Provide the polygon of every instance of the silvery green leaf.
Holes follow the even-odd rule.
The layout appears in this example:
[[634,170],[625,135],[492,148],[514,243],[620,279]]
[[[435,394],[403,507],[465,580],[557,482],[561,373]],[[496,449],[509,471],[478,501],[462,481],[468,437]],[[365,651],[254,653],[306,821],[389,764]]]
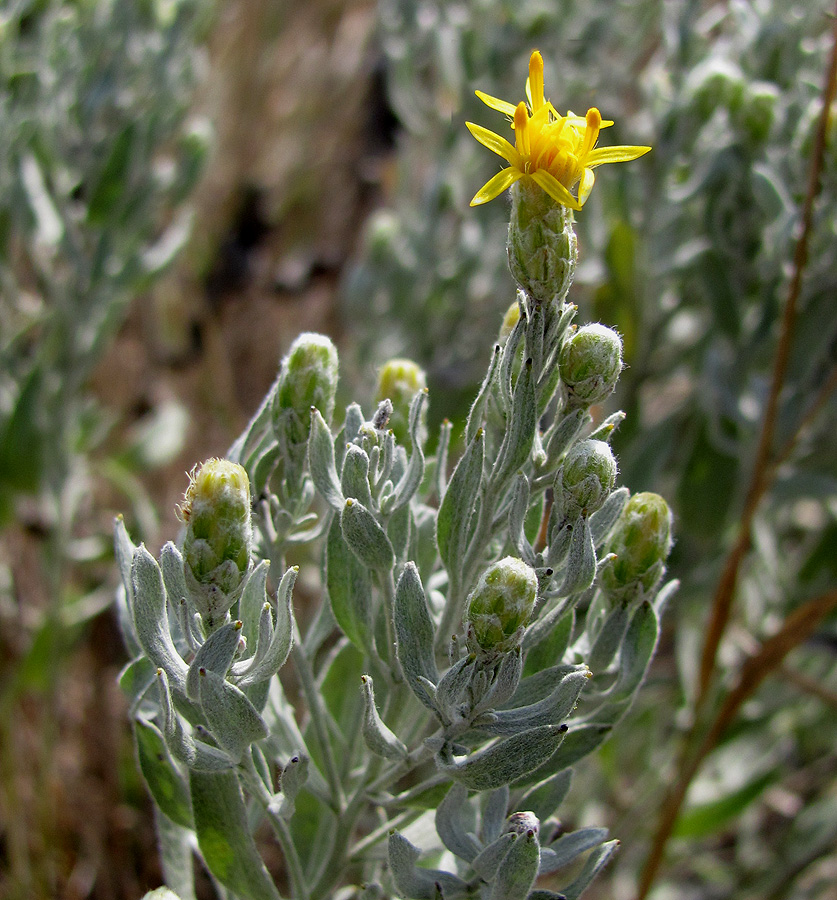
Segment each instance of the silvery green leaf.
[[440,886],[444,900],[455,900],[466,895],[468,891],[468,884],[453,874],[439,870],[419,867],[415,864],[422,852],[396,831],[389,835],[388,848],[388,856],[389,866],[397,889],[402,896],[414,900],[435,900],[438,896],[436,886]]
[[224,678],[229,670],[241,637],[242,621],[227,622],[210,635],[197,652],[189,668],[186,678],[186,694],[191,700],[198,701],[200,694],[200,669],[209,669]]
[[154,823],[163,877],[165,882],[171,888],[159,889],[168,891],[168,896],[158,893],[159,900],[196,900],[194,888],[193,855],[194,849],[193,827],[185,828],[171,821],[155,804],[153,809]]
[[557,591],[558,596],[569,596],[584,590],[592,584],[596,573],[596,555],[589,523],[586,519],[578,518],[574,524],[564,575],[564,579]]
[[485,847],[477,857],[471,863],[473,869],[480,877],[489,882],[495,877],[499,868],[510,848],[517,840],[519,836],[515,833],[506,833],[498,837]]
[[157,668],[146,656],[139,656],[138,658],[127,664],[120,673],[118,680],[120,688],[131,703],[131,713],[135,713],[136,707],[150,686],[157,678]]
[[461,566],[469,536],[469,527],[483,476],[484,454],[484,432],[479,428],[455,468],[439,508],[436,525],[437,540],[440,556],[449,572]]
[[481,829],[481,835],[485,844],[490,843],[497,839],[503,831],[508,810],[509,798],[509,787],[505,785],[483,796],[483,803]]
[[[562,491],[553,489],[555,498],[550,516],[549,545],[546,551],[544,561],[548,567],[555,569],[564,564],[571,544],[574,532],[573,523],[565,520],[558,514],[562,501]],[[557,478],[561,478],[560,470]]]
[[385,894],[382,888],[379,884],[373,882],[365,885],[357,900],[385,900]]
[[409,429],[412,445],[412,450],[408,464],[403,474],[397,483],[386,511],[388,515],[406,505],[418,490],[424,477],[425,463],[424,455],[421,445],[420,433],[421,413],[428,394],[426,389],[416,394],[411,404],[409,414]]
[[465,432],[466,443],[470,446],[484,423],[486,403],[499,372],[499,367],[502,357],[502,351],[500,345],[496,344],[494,348],[492,357],[485,377],[469,412]]
[[364,709],[362,731],[365,743],[372,752],[379,756],[390,759],[402,760],[406,758],[408,751],[403,742],[385,725],[378,712],[375,702],[373,680],[370,675],[361,676]]
[[608,838],[608,830],[604,828],[588,827],[563,835],[556,841],[542,850],[539,874],[544,875],[557,871],[574,861],[579,855],[602,844]]
[[518,804],[518,809],[531,811],[543,822],[552,817],[569,791],[572,777],[572,769],[565,769],[531,788],[521,799]]
[[397,583],[394,601],[394,617],[398,655],[408,686],[422,703],[435,711],[431,695],[419,684],[418,677],[423,678],[435,685],[439,679],[434,652],[435,631],[430,616],[424,591],[418,571],[414,563],[408,561]]
[[473,654],[462,658],[447,671],[436,686],[436,704],[439,711],[449,723],[459,720],[462,716],[459,708],[473,679],[475,673],[474,658]]
[[236,773],[205,773],[190,771],[190,784],[198,846],[209,870],[220,883],[241,900],[280,900],[280,896],[261,858],[251,835],[244,800]]
[[284,767],[280,778],[281,798],[278,813],[282,818],[289,820],[295,812],[295,801],[299,792],[306,783],[309,775],[309,759],[304,753],[294,753]]
[[618,411],[608,416],[589,436],[589,439],[609,442],[613,436],[616,430],[626,418],[626,414],[622,411]]
[[277,589],[276,598],[275,622],[272,623],[272,634],[265,652],[261,653],[262,639],[257,646],[257,652],[250,666],[242,675],[238,683],[241,688],[265,682],[274,676],[285,663],[292,647],[294,633],[292,603],[293,590],[299,570],[298,566],[292,566],[284,574]]
[[531,453],[535,430],[537,426],[537,407],[532,359],[528,358],[524,363],[516,382],[510,416],[498,456],[491,473],[492,484],[496,486],[504,485],[507,479],[526,462]]
[[513,734],[542,725],[556,725],[569,716],[576,704],[589,675],[588,671],[568,673],[549,696],[531,705],[497,712],[495,721],[481,726],[482,730],[494,735]]
[[547,725],[514,735],[468,757],[459,763],[443,748],[437,755],[437,763],[442,770],[472,790],[490,790],[517,780],[536,769],[550,758],[564,739],[566,726]]
[[338,479],[331,433],[324,419],[317,409],[311,408],[311,428],[308,446],[309,466],[312,478],[317,489],[329,506],[338,511],[343,508],[345,501]]
[[576,409],[561,418],[550,430],[546,445],[547,463],[546,468],[551,469],[557,465],[566,451],[571,445],[580,432],[585,421],[589,415],[584,409]]
[[232,759],[238,762],[251,743],[267,737],[268,731],[266,724],[253,705],[243,692],[228,682],[221,676],[211,670],[202,668],[199,672],[200,703],[213,737],[221,748],[227,752]]
[[262,441],[264,432],[270,430],[274,397],[279,387],[279,377],[277,376],[259,407],[243,431],[228,450],[225,458],[243,465],[249,472],[251,467],[249,462],[254,448]]
[[467,789],[460,784],[454,783],[436,810],[435,822],[436,830],[445,847],[461,859],[470,862],[480,853],[481,847],[474,834],[473,811],[467,802],[468,794]]
[[575,608],[566,609],[566,605],[561,603],[540,618],[525,631],[522,647],[526,655],[523,674],[530,675],[554,665],[562,660],[570,641],[575,623]]
[[615,840],[607,843],[590,853],[581,872],[571,884],[561,889],[566,900],[577,900],[607,863],[619,845],[619,841]]
[[343,441],[347,443],[353,442],[357,437],[360,430],[365,420],[361,407],[356,403],[352,403],[347,407],[345,419]]
[[341,478],[341,489],[343,497],[357,497],[369,510],[372,506],[372,498],[369,485],[369,458],[364,450],[355,444],[347,445],[342,467]]
[[619,666],[619,678],[614,690],[614,695],[627,696],[633,694],[643,681],[648,666],[656,648],[659,631],[659,624],[655,610],[649,601],[643,601],[635,611],[628,626],[621,648]]
[[514,650],[505,654],[502,659],[489,689],[482,701],[478,705],[477,709],[481,711],[490,707],[499,707],[506,703],[515,693],[520,683],[522,671],[522,654],[519,647]]
[[653,601],[654,608],[657,614],[658,620],[662,615],[668,602],[673,596],[679,588],[681,582],[677,579],[673,579],[662,586]]
[[343,537],[347,545],[362,563],[369,568],[378,571],[392,570],[395,560],[393,548],[385,532],[368,508],[355,498],[347,498],[340,519]]
[[251,570],[243,588],[238,607],[239,617],[243,623],[243,633],[247,640],[248,646],[252,646],[257,637],[262,608],[267,600],[266,585],[270,564],[268,560],[262,560]]
[[529,565],[534,566],[535,561],[533,548],[526,537],[524,527],[529,506],[529,481],[523,473],[518,473],[515,477],[512,487],[509,509],[508,540],[517,551],[520,558],[524,559]]
[[567,676],[573,673],[583,673],[588,671],[586,665],[568,665],[553,666],[522,679],[514,695],[504,708],[509,709],[531,705],[549,696],[563,680]]
[[596,638],[588,656],[588,664],[593,671],[597,672],[604,671],[610,663],[622,642],[628,622],[629,614],[627,604],[620,604],[608,614]]
[[121,587],[117,588],[115,602],[119,627],[127,650],[131,657],[139,656],[142,649],[138,638],[134,621],[134,601],[132,571],[133,556],[136,549],[129,538],[121,515],[114,519],[114,552],[121,578]]
[[622,487],[610,493],[601,508],[590,516],[590,527],[594,545],[597,550],[603,545],[616,522],[619,518],[630,497],[630,492],[628,488]]
[[331,609],[336,621],[343,632],[361,652],[365,652],[371,645],[373,606],[371,602],[372,588],[369,570],[349,548],[343,538],[340,518],[335,517],[329,530],[326,547],[326,584]]
[[537,889],[530,892],[525,900],[567,900],[564,894],[559,893],[544,889]]
[[160,562],[164,583],[169,603],[176,608],[188,595],[184,574],[182,554],[172,542],[167,542],[161,550]]
[[526,776],[518,781],[518,786],[526,786],[543,780],[569,767],[599,747],[611,732],[611,725],[586,724],[575,727],[568,733],[564,741],[553,756],[540,768],[532,771]]
[[187,785],[179,770],[175,766],[169,755],[163,736],[154,725],[137,718],[133,723],[138,759],[143,776],[155,802],[170,820],[185,828],[192,828],[192,817],[191,804]]
[[403,559],[407,552],[410,538],[412,514],[409,504],[399,507],[391,516],[387,524],[387,534],[392,544],[397,558]]
[[520,834],[515,842],[510,847],[499,868],[490,892],[490,900],[517,900],[526,896],[533,885],[538,874],[540,850],[537,834],[533,829],[524,834]]
[[210,772],[228,769],[233,766],[233,762],[225,752],[200,741],[196,741],[184,731],[179,717],[174,708],[166,674],[163,670],[158,669],[158,683],[161,707],[163,711],[163,732],[167,746],[174,757],[193,769]]
[[435,461],[435,495],[440,499],[444,496],[447,486],[447,471],[448,457],[451,433],[453,429],[452,423],[449,420],[445,419],[440,427],[439,436]]
[[142,648],[153,663],[165,671],[176,691],[183,694],[188,667],[174,647],[169,628],[165,591],[159,566],[143,544],[135,550],[132,567],[132,579],[134,598],[134,619],[137,637]]

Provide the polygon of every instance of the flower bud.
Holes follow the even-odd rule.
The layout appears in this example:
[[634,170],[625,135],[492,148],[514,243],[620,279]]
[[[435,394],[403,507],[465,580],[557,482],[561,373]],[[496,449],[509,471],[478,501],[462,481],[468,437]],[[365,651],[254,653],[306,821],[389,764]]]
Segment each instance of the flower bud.
[[608,561],[603,566],[598,580],[606,595],[615,602],[646,598],[654,592],[665,570],[665,565],[672,543],[671,535],[672,517],[666,501],[658,494],[647,492],[636,494],[629,500],[610,537],[608,551],[616,554],[616,558]]
[[511,191],[512,205],[508,236],[508,256],[511,273],[517,283],[536,303],[563,302],[573,280],[577,257],[577,241],[573,226],[573,215],[570,209],[559,204],[535,184],[527,185],[525,180],[516,182]]
[[273,411],[274,428],[280,436],[280,443],[286,446],[303,445],[307,442],[310,429],[311,407],[317,407],[327,424],[331,422],[334,408],[338,377],[338,353],[329,337],[314,333],[303,333],[297,337],[281,364],[278,389],[274,400]]
[[576,330],[563,345],[559,361],[562,380],[567,388],[571,407],[590,406],[601,402],[613,392],[622,369],[622,341],[616,332],[600,324],[596,323],[586,325]]
[[498,337],[498,343],[503,346],[520,319],[520,304],[515,300],[509,307],[505,313]]
[[[399,445],[410,446],[409,425],[409,412],[411,404],[416,394],[426,389],[426,373],[419,365],[408,359],[392,359],[385,363],[380,371],[376,393],[376,401],[390,400],[393,408],[389,420],[388,426],[394,433]],[[426,402],[422,414],[422,420],[426,419]]]
[[504,833],[512,833],[522,835],[532,831],[536,836],[539,832],[540,823],[538,818],[532,811],[523,811],[514,813],[507,818]]
[[184,573],[190,596],[208,629],[218,622],[238,598],[249,570],[252,535],[249,480],[244,467],[227,460],[212,458],[194,470],[179,513],[187,528],[183,545]]
[[473,652],[500,654],[511,651],[520,644],[526,626],[531,618],[537,595],[537,579],[534,570],[521,560],[513,557],[507,557],[487,568],[469,597],[465,615],[468,648]]
[[613,489],[617,472],[617,462],[608,443],[597,440],[584,440],[574,445],[568,453],[561,470],[561,486],[565,514],[571,518],[592,513],[600,508]]

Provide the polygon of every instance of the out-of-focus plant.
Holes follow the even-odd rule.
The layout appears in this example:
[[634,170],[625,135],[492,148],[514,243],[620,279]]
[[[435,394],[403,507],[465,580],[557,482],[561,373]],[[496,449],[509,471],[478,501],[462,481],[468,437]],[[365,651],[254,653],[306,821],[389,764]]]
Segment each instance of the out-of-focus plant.
[[133,473],[139,465],[156,465],[177,451],[184,432],[186,414],[174,406],[154,410],[136,433],[136,442],[90,466],[91,456],[109,431],[111,417],[93,401],[88,380],[124,318],[129,302],[148,287],[182,247],[191,225],[187,203],[208,145],[204,128],[187,117],[195,86],[196,30],[205,7],[194,2],[70,2],[5,2],[0,13],[0,472],[0,526],[11,528],[15,516],[41,538],[25,580],[46,602],[40,605],[29,595],[19,610],[14,561],[3,553],[2,603],[9,631],[0,706],[4,753],[4,807],[12,882],[29,895],[53,893],[54,885],[39,883],[38,863],[28,859],[27,812],[15,794],[13,748],[5,733],[17,695],[33,685],[54,686],[70,628],[86,620],[109,602],[108,592],[83,575],[77,564],[108,556],[108,542],[99,534],[79,534],[78,523],[98,480],[108,478],[135,500],[135,514],[148,528],[148,507]]
[[[534,33],[547,59],[561,59],[562,94],[574,109],[597,104],[656,150],[638,165],[648,181],[608,179],[587,203],[578,234],[588,262],[579,267],[575,299],[622,335],[627,367],[617,394],[629,417],[614,439],[627,482],[638,487],[669,485],[679,530],[671,566],[684,584],[672,625],[675,678],[655,681],[647,709],[640,700],[636,728],[622,728],[585,784],[576,811],[621,804],[634,821],[651,822],[662,791],[659,774],[675,763],[680,799],[697,772],[682,780],[698,753],[706,761],[681,816],[671,805],[654,845],[658,857],[666,828],[690,843],[674,842],[676,889],[696,879],[723,894],[818,896],[817,868],[834,846],[834,830],[817,812],[834,792],[833,775],[822,762],[835,741],[834,626],[821,621],[833,603],[837,498],[834,394],[837,333],[833,215],[837,190],[831,87],[824,90],[832,10],[830,3],[658,3],[445,3],[384,1],[380,10],[389,102],[399,120],[394,196],[368,228],[366,253],[348,285],[347,309],[368,301],[390,327],[377,321],[366,337],[400,353],[411,333],[428,337],[415,352],[429,370],[429,384],[457,389],[473,377],[459,360],[489,327],[490,317],[472,312],[502,305],[494,293],[504,256],[491,236],[501,226],[498,202],[475,219],[464,214],[474,184],[493,174],[458,137],[453,123],[460,115],[473,119],[475,85],[501,95]],[[629,847],[618,885],[629,896],[641,861]],[[687,748],[676,764],[676,726],[694,721]],[[739,841],[732,855],[700,854],[728,837],[732,828]],[[754,691],[770,675],[771,690]]]
[[[424,372],[403,358],[385,365],[378,389],[382,395],[371,418],[352,402],[339,428],[332,428],[338,373],[336,349],[325,336],[304,333],[293,344],[267,397],[225,459],[212,459],[194,471],[180,512],[185,531],[155,558],[116,521],[116,550],[123,583],[118,596],[119,621],[132,659],[120,677],[132,709],[140,766],[153,798],[167,887],[186,900],[194,896],[192,857],[195,848],[223,896],[259,900],[281,896],[252,835],[266,819],[279,845],[292,898],[482,898],[486,900],[576,900],[617,848],[603,828],[562,829],[554,814],[569,789],[572,765],[600,747],[631,706],[656,648],[660,613],[677,583],[661,584],[671,544],[671,515],[662,496],[616,487],[617,463],[609,443],[623,414],[600,420],[590,408],[613,393],[622,367],[620,336],[603,326],[574,326],[576,307],[567,300],[578,257],[572,208],[585,199],[591,184],[571,154],[599,129],[597,109],[582,119],[560,116],[544,102],[542,79],[516,117],[516,153],[524,154],[531,141],[544,147],[539,173],[518,171],[508,232],[518,295],[464,426],[466,448],[454,467],[448,461],[452,424],[442,424],[435,456],[426,457]],[[304,634],[296,623],[294,593],[297,582],[320,598]],[[294,705],[277,674],[290,658],[302,695]],[[630,160],[649,148],[615,147],[613,155]],[[323,567],[310,566],[311,549],[324,545]],[[390,424],[407,427],[404,444]],[[428,852],[435,868],[416,864]],[[471,128],[487,143],[487,129]]]

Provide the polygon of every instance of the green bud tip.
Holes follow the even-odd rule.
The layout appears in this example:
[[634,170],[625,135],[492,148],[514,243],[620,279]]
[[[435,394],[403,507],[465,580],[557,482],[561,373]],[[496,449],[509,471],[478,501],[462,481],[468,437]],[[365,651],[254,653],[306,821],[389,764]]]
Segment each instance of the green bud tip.
[[338,356],[336,348],[328,337],[315,333],[303,333],[296,338],[280,365],[279,383],[273,406],[274,427],[285,431],[285,439],[292,444],[303,444],[307,440],[310,429],[311,409],[318,409],[326,422],[330,423],[333,415],[338,379]]
[[575,406],[589,406],[601,402],[611,394],[615,387],[622,369],[622,340],[616,332],[598,323],[592,323],[577,329],[563,345],[559,360],[561,377],[568,390],[571,400]]
[[601,507],[614,487],[617,473],[617,463],[609,444],[603,441],[588,439],[575,444],[568,453],[561,471],[561,484],[566,511],[568,515],[588,515]]
[[507,653],[520,644],[526,626],[530,620],[537,596],[537,578],[534,570],[521,560],[513,557],[507,557],[487,568],[468,599],[465,615],[468,649],[476,653]]
[[666,561],[672,545],[672,517],[666,500],[656,493],[642,492],[631,497],[613,531],[607,549],[617,556],[605,564],[600,575],[600,583],[604,591],[614,601],[629,601],[636,598],[643,599],[653,592],[664,574]]
[[[416,363],[409,359],[398,358],[387,361],[380,369],[376,391],[376,402],[382,402],[388,399],[392,405],[388,423],[399,443],[409,444],[409,412],[411,404],[416,394],[422,392],[427,393],[427,381],[425,371]],[[426,404],[421,415],[426,419]]]

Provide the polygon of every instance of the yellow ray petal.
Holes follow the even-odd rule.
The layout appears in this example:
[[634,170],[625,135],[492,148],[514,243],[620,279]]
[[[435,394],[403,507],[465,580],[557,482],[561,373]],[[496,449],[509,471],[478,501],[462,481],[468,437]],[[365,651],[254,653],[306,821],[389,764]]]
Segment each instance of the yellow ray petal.
[[595,173],[589,168],[585,168],[580,179],[578,190],[578,198],[579,204],[583,206],[593,187],[595,180]]
[[615,146],[613,147],[596,148],[590,152],[586,160],[586,165],[591,168],[608,163],[632,161],[648,152],[653,148],[646,146]]
[[574,196],[554,177],[544,170],[537,170],[529,175],[553,200],[574,210],[580,210],[581,206]]
[[485,128],[470,122],[466,122],[467,127],[476,140],[505,159],[514,166],[520,169],[523,168],[520,155],[513,145],[504,138]]
[[474,207],[488,202],[496,198],[523,176],[523,172],[511,167],[502,170],[494,176],[481,188],[470,202],[470,206]]
[[477,90],[474,92],[478,98],[489,107],[513,118],[515,109],[515,105]]
[[536,49],[531,55],[529,65],[529,77],[527,81],[527,91],[533,113],[540,109],[544,104],[544,69],[543,58]]

